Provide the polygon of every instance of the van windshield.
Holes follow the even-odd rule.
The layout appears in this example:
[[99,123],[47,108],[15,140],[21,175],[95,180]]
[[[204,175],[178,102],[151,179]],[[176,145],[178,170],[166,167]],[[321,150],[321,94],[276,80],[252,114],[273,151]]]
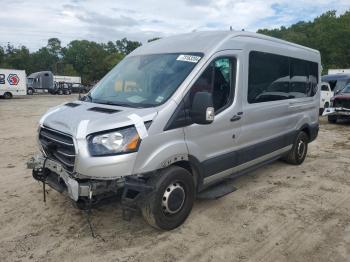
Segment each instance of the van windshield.
[[85,100],[96,103],[135,107],[151,107],[159,105],[163,103],[170,97],[189,74],[201,58],[202,54],[195,53],[187,54],[181,54],[157,54],[137,56],[133,56],[126,58],[122,61],[103,78],[89,94]]

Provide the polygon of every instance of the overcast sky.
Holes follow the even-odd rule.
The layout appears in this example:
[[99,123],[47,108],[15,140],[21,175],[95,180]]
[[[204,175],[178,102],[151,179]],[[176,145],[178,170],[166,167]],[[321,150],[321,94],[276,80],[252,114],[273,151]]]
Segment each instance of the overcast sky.
[[75,39],[86,39],[101,42],[113,41],[126,37],[132,40],[144,41],[154,37],[160,37],[197,30],[228,30],[231,25],[236,30],[255,31],[260,28],[275,28],[283,25],[287,26],[301,20],[308,21],[331,9],[335,9],[340,14],[350,7],[350,0],[222,0],[136,0],[64,0],[60,1],[52,0],[0,0],[0,46],[10,42],[17,46],[22,44],[33,50],[45,45],[48,38],[58,37],[64,45]]

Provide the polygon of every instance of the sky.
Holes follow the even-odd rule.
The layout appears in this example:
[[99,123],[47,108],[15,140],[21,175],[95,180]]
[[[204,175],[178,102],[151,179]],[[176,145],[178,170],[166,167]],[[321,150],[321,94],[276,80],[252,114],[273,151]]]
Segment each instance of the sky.
[[329,10],[337,10],[338,15],[350,9],[350,0],[176,0],[60,0],[0,0],[0,45],[4,46],[9,42],[16,46],[23,45],[34,51],[47,44],[47,39],[54,37],[60,38],[63,45],[67,45],[71,40],[84,39],[100,42],[114,41],[124,38],[145,42],[149,39],[156,37],[164,37],[176,34],[208,30],[229,30],[230,26],[235,30],[255,31],[260,28],[276,28],[283,25],[288,26],[299,21],[309,21]]

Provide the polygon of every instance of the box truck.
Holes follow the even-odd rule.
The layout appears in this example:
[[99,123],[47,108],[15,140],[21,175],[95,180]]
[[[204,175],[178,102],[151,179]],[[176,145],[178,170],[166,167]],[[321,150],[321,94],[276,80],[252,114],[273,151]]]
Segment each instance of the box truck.
[[4,99],[9,99],[13,97],[14,96],[26,95],[27,93],[26,80],[26,74],[24,70],[4,69],[0,69],[0,96],[6,98]]

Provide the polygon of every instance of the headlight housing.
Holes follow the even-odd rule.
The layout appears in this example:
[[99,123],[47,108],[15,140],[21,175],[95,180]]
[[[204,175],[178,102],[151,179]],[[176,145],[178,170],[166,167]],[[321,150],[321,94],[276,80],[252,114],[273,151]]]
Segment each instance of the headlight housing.
[[92,134],[87,137],[88,143],[89,151],[92,156],[108,156],[121,154],[135,152],[137,151],[141,140],[136,129],[133,125],[132,127],[122,128],[124,129],[111,130],[107,132],[101,133]]

